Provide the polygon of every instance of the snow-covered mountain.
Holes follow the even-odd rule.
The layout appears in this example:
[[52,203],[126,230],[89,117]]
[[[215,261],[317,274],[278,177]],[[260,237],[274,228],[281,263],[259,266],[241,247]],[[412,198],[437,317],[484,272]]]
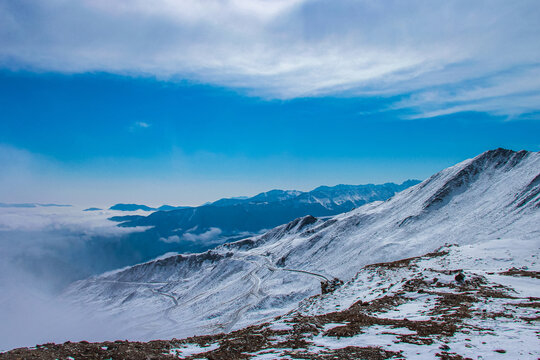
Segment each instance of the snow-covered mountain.
[[321,186],[307,192],[295,190],[273,190],[261,193],[252,197],[240,198],[221,199],[208,205],[221,206],[245,204],[266,204],[287,201],[297,207],[301,204],[319,204],[326,209],[331,211],[336,210],[340,211],[344,205],[349,207],[350,209],[375,201],[385,200],[391,197],[396,193],[421,182],[418,180],[408,180],[400,184],[391,183],[379,184],[351,185]]
[[[421,183],[403,191],[386,201],[373,202],[346,213],[322,220],[309,215],[273,229],[262,235],[227,244],[200,254],[178,255],[137,265],[74,283],[64,296],[96,316],[112,316],[123,321],[125,328],[120,330],[128,337],[142,339],[180,337],[231,331],[252,324],[266,321],[295,309],[311,313],[309,309],[323,309],[325,304],[297,307],[302,301],[321,292],[321,280],[337,277],[347,284],[330,296],[344,295],[332,301],[331,306],[347,306],[366,294],[359,290],[359,272],[368,264],[394,261],[432,252],[447,244],[480,248],[486,244],[492,249],[500,246],[497,267],[525,265],[538,272],[540,266],[535,259],[516,259],[505,262],[500,259],[513,244],[523,248],[534,258],[539,256],[540,230],[540,153],[495,149],[443,170]],[[478,256],[475,266],[482,267],[482,257]],[[460,264],[448,263],[448,267],[454,268]],[[376,285],[382,288],[384,279]],[[496,266],[488,263],[484,267]]]
[[226,206],[253,203],[251,204],[263,203],[267,203],[274,202],[283,201],[295,198],[304,192],[296,190],[283,190],[275,189],[269,191],[260,193],[252,197],[241,197],[227,198],[221,199],[206,205],[221,206]]
[[401,184],[387,183],[380,185],[369,184],[367,185],[346,185],[342,184],[331,187],[327,186],[320,186],[309,192],[299,194],[297,200],[302,203],[318,203],[328,208],[332,208],[346,204],[352,204],[356,207],[375,201],[383,201],[388,199],[396,193],[421,182],[417,180],[407,180]]
[[[409,180],[400,184],[388,183],[376,185],[339,185],[332,187],[320,187],[308,192],[302,192],[294,190],[272,190],[247,198],[234,198],[222,199],[210,204],[197,207],[178,208],[173,210],[155,212],[147,216],[117,216],[110,219],[119,222],[119,226],[126,227],[146,226],[148,230],[143,234],[161,245],[168,244],[167,251],[183,252],[204,251],[217,245],[255,235],[303,216],[330,216],[349,211],[368,202],[386,200],[398,192],[418,183],[418,180]],[[140,205],[128,204],[118,204],[113,209],[140,209]]]

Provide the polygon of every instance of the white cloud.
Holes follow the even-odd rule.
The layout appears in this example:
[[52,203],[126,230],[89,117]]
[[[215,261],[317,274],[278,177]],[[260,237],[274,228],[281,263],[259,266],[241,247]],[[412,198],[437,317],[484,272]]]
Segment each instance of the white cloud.
[[211,227],[206,231],[200,234],[188,233],[183,234],[181,239],[184,240],[193,242],[204,241],[209,241],[214,240],[222,233],[221,229],[215,227]]
[[[265,97],[286,98],[332,94],[365,95],[395,95],[413,93],[412,109],[426,115],[467,109],[510,114],[539,110],[530,93],[540,93],[540,79],[528,77],[525,71],[511,71],[519,67],[537,66],[540,56],[538,43],[540,4],[534,0],[513,2],[500,0],[435,2],[423,0],[409,1],[332,1],[208,0],[157,1],[49,0],[38,2],[27,0],[6,0],[0,6],[0,64],[13,68],[26,68],[66,72],[105,71],[130,75],[154,76],[169,80],[181,79],[245,89],[249,93]],[[511,101],[497,102],[492,100],[500,90],[497,74],[504,73],[514,85],[501,98],[514,98],[521,105],[505,110]],[[456,88],[462,97],[484,94],[473,102],[453,107],[442,95]],[[471,94],[463,89],[479,79],[484,79]],[[440,96],[424,96],[427,90]]]
[[151,124],[147,122],[143,121],[136,121],[128,128],[130,132],[134,132],[138,130],[143,130],[148,128],[151,127]]
[[73,309],[71,305],[62,301],[58,294],[69,282],[88,276],[104,268],[111,268],[111,258],[116,265],[127,256],[118,250],[118,246],[123,236],[143,228],[123,229],[107,218],[122,212],[105,211],[83,212],[82,208],[70,207],[34,207],[32,208],[0,208],[0,308],[0,351],[22,346],[32,346],[37,343],[58,342],[69,340],[104,340],[108,337],[116,338],[114,327],[108,328],[116,320],[110,319],[103,321],[86,317],[77,309]]
[[166,243],[179,243],[181,240],[179,236],[177,235],[171,235],[173,236],[165,237],[161,237],[159,240]]
[[151,125],[149,123],[141,121],[137,121],[135,124],[136,127],[143,128],[149,128]]
[[29,347],[39,344],[51,342],[61,343],[68,340],[73,341],[104,341],[113,338],[120,338],[120,333],[116,330],[122,327],[114,318],[100,319],[94,316],[88,316],[60,297],[52,295],[42,289],[42,281],[37,280],[30,274],[20,271],[13,264],[2,259],[0,263],[0,302],[2,306],[0,313],[0,352],[19,347]]
[[180,243],[181,241],[200,242],[205,242],[217,240],[220,234],[221,236],[222,230],[215,227],[211,227],[206,231],[199,234],[188,232],[181,235],[183,236],[173,235],[169,236],[160,238],[159,240],[166,243]]
[[128,228],[118,227],[117,223],[107,219],[113,216],[135,214],[141,214],[141,212],[125,212],[106,210],[101,211],[83,212],[81,207],[47,207],[19,208],[0,208],[0,231],[7,231],[58,232],[77,234],[79,238],[83,239],[87,237],[98,236],[118,236],[125,235],[130,233],[143,231],[148,229],[148,227],[138,227]]
[[469,82],[458,88],[448,88],[430,89],[418,92],[395,105],[395,108],[412,108],[417,110],[417,114],[411,118],[420,118],[440,116],[463,111],[484,111],[499,115],[510,116],[534,112],[540,110],[540,89],[538,85],[538,79],[540,79],[540,66],[531,66],[521,69],[515,69],[508,73],[503,73]]

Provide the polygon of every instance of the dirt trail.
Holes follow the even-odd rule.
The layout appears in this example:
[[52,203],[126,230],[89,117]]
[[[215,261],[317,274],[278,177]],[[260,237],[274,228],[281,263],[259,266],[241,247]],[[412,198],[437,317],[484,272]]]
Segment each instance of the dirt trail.
[[100,283],[116,283],[123,284],[142,285],[147,285],[152,286],[157,285],[161,286],[165,285],[169,285],[171,283],[163,282],[144,282],[128,281],[108,280],[89,280],[89,282]]
[[[266,269],[273,271],[283,271],[294,272],[316,277],[326,281],[331,281],[327,276],[310,271],[276,267],[266,256],[256,255],[255,259],[237,258],[236,260],[242,261],[254,265],[241,279],[248,280],[251,284],[246,292],[222,304],[223,305],[231,302],[245,304],[232,313],[229,320],[221,324],[219,328],[226,333],[230,332],[248,310],[259,303],[265,295],[261,288],[262,281],[258,274],[261,270]],[[171,316],[171,312],[180,306],[188,306],[209,296],[221,292],[226,288],[233,285],[232,283],[223,287],[200,293],[180,303],[178,298],[174,294],[162,291],[161,288],[172,283],[173,282],[148,282],[126,281],[102,280],[100,281],[121,284],[140,285],[152,287],[159,286],[160,288],[148,288],[153,294],[166,297],[172,301],[172,305],[164,310],[162,314],[164,318],[174,325],[179,325],[178,321]]]
[[274,266],[274,264],[266,257],[262,256],[258,256],[263,259],[267,268],[272,271],[286,271],[293,272],[302,273],[318,277],[323,279],[326,281],[331,281],[328,277],[322,274],[317,273],[309,271],[303,270],[285,268],[281,268]]
[[286,271],[300,273],[312,276],[314,276],[329,282],[331,281],[327,276],[309,271],[284,268],[277,268],[267,257],[258,255],[257,258],[263,260],[260,262],[254,260],[238,259],[256,265],[242,278],[249,278],[252,284],[249,290],[245,293],[228,302],[235,301],[244,301],[247,303],[233,313],[229,321],[220,326],[226,333],[230,332],[234,326],[249,309],[257,304],[264,296],[264,294],[261,289],[262,280],[256,273],[265,268],[271,271]]
[[302,273],[303,273],[321,278],[326,281],[331,281],[329,278],[321,274],[318,274],[313,272],[302,270],[289,269],[285,268],[282,268],[278,270],[293,272]]
[[234,311],[230,319],[224,326],[224,331],[227,333],[231,331],[234,326],[240,319],[247,310],[258,303],[262,299],[263,295],[261,292],[261,281],[260,277],[255,273],[264,267],[256,261],[250,260],[243,260],[255,265],[248,273],[247,275],[252,284],[248,292],[242,295],[235,299],[235,301],[241,301],[241,299],[247,300],[245,305],[238,309],[239,310]]

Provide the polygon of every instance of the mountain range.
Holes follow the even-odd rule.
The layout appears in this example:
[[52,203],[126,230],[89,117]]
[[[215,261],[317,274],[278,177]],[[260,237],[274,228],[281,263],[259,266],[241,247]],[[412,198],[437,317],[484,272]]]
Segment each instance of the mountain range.
[[[66,212],[58,213],[53,207],[47,214],[51,222],[60,224],[39,231],[39,238],[50,239],[50,244],[43,244],[44,252],[34,248],[30,251],[21,250],[17,258],[17,264],[33,274],[39,274],[39,280],[51,285],[54,291],[60,291],[72,282],[97,274],[151,260],[168,253],[186,253],[203,252],[221,244],[259,234],[267,229],[309,214],[329,214],[350,209],[355,204],[342,200],[347,197],[357,202],[385,199],[414,182],[409,181],[399,185],[394,184],[326,187],[319,188],[331,193],[324,198],[319,194],[317,200],[331,204],[326,208],[319,204],[310,205],[302,202],[311,194],[316,195],[318,191],[309,192],[273,190],[253,197],[222,199],[204,206],[164,211],[153,211],[146,217],[137,204],[126,204],[113,207],[137,212],[127,213],[121,210],[109,210],[97,208],[85,208],[82,213],[77,207],[65,208]],[[34,239],[37,235],[31,232],[3,233],[2,238],[8,243],[17,239]],[[38,204],[6,204],[25,208],[4,209],[8,212],[26,213],[26,207]],[[77,218],[80,225],[68,229],[62,216],[69,216],[72,222]],[[119,223],[107,221],[111,214],[122,215],[112,219],[120,219]],[[107,231],[94,231],[94,224],[107,227]],[[88,226],[92,229],[87,234],[81,235],[80,228],[84,229]],[[43,215],[37,214],[38,223],[42,223]],[[249,227],[242,224],[244,218],[249,221]],[[275,214],[278,209],[283,209],[283,214]],[[177,214],[190,214],[183,218]],[[122,227],[114,229],[118,223]],[[333,203],[345,203],[340,206]]]
[[71,205],[63,204],[57,204],[31,203],[0,203],[0,208],[26,208],[47,207],[71,207]]
[[151,207],[146,205],[138,204],[126,204],[120,203],[114,205],[109,208],[109,210],[124,211],[130,212],[139,210],[146,211],[166,211],[187,208],[187,206],[179,206],[163,205],[157,208]]
[[[348,348],[348,338],[370,332],[362,340],[366,348],[351,347],[348,351],[376,351],[381,359],[421,350],[433,356],[437,351],[451,359],[450,345],[470,354],[488,349],[477,340],[468,347],[463,345],[472,332],[488,331],[501,312],[511,319],[503,332],[491,328],[492,341],[505,340],[499,345],[489,344],[489,354],[504,353],[511,348],[519,355],[521,339],[535,338],[534,313],[538,298],[540,213],[540,153],[495,149],[446,169],[384,201],[376,201],[332,217],[304,216],[259,235],[222,245],[206,252],[171,256],[100,275],[72,284],[63,295],[82,310],[123,320],[123,333],[135,339],[177,338],[206,334],[210,335],[177,343],[176,354],[192,354],[195,346],[200,353],[224,354],[235,349],[225,345],[236,342],[236,349],[244,349],[239,334],[261,340],[256,347],[245,347],[245,357],[268,354],[269,358],[296,355],[308,359],[315,352],[341,357],[336,351]],[[280,197],[299,195],[275,194]]]
[[[416,180],[408,180],[400,184],[388,183],[377,185],[339,185],[331,187],[322,186],[308,192],[304,192],[293,190],[272,190],[247,198],[235,198],[221,199],[215,202],[197,207],[188,207],[165,211],[158,211],[146,216],[137,215],[117,216],[110,219],[119,222],[119,226],[125,227],[146,226],[151,228],[147,231],[166,243],[191,244],[195,241],[213,244],[229,241],[246,237],[288,222],[302,216],[309,215],[320,217],[330,216],[345,212],[370,202],[387,200],[396,193],[420,182]],[[141,205],[127,205],[110,207],[116,209],[121,208],[134,210],[141,209]]]

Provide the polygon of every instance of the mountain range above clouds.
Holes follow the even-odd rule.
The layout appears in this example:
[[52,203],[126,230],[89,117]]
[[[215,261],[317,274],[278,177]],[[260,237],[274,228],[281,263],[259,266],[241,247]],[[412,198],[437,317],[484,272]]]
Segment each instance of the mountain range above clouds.
[[[303,192],[274,190],[253,197],[223,199],[202,207],[189,208],[180,206],[159,208],[175,211],[142,210],[147,206],[134,204],[117,204],[110,209],[94,207],[88,208],[40,203],[0,203],[0,261],[6,268],[23,274],[36,283],[55,293],[74,281],[93,275],[151,260],[168,253],[202,252],[228,241],[232,241],[256,234],[316,210],[316,214],[328,214],[349,210],[354,204],[349,203],[329,209],[320,204],[306,205]],[[347,196],[353,200],[362,196],[368,201],[389,197],[408,183],[401,186],[392,184],[357,186],[337,186],[332,193],[318,198],[329,208]],[[147,214],[162,220],[158,229],[153,225],[137,226],[132,222],[145,220]],[[174,216],[177,209],[197,213],[189,222],[181,222]],[[247,229],[241,226],[244,218],[252,220]],[[228,221],[239,226],[223,226]],[[299,196],[299,201],[292,200],[291,195]],[[108,219],[122,219],[120,223]],[[279,209],[283,214],[275,216]],[[245,212],[251,212],[246,218]],[[357,189],[353,194],[350,189]]]
[[[276,189],[260,193],[252,197],[246,196],[242,196],[220,199],[216,201],[203,204],[202,206],[223,206],[243,204],[267,203],[295,199],[299,202],[319,202],[331,207],[335,204],[342,204],[350,201],[353,205],[358,206],[371,201],[375,201],[385,199],[391,196],[395,193],[420,182],[420,180],[407,180],[400,184],[388,183],[377,185],[373,184],[359,185],[349,185],[341,184],[334,186],[320,186],[311,191],[306,192],[295,190],[282,190]],[[157,207],[153,207],[142,204],[133,204],[119,203],[109,207],[109,210],[126,211],[126,212],[139,210],[146,211],[168,211],[195,207],[193,206],[182,206],[164,205]],[[102,210],[98,208],[90,208],[86,211]]]
[[0,0],[0,360],[163,359],[254,360],[299,359],[540,360],[540,46],[540,0],[425,1],[197,0],[114,1]]
[[[290,343],[292,349],[277,342],[267,343],[241,356],[257,358],[253,352],[259,351],[274,354],[293,351],[309,354],[314,358],[348,348],[347,341],[335,342],[366,331],[380,332],[389,329],[391,350],[384,358],[422,349],[452,355],[449,344],[456,348],[468,331],[479,331],[492,342],[502,340],[505,349],[475,343],[469,347],[458,347],[462,353],[469,354],[481,348],[489,354],[505,353],[511,348],[520,349],[519,338],[534,336],[534,326],[527,322],[534,314],[538,295],[540,212],[540,153],[495,149],[450,167],[384,201],[370,203],[343,214],[323,219],[306,216],[257,236],[226,244],[203,253],[176,255],[111,272],[74,283],[64,295],[83,309],[124,320],[125,337],[142,340],[176,338],[207,334],[222,334],[215,338],[195,338],[178,342],[176,356],[195,356],[188,346],[197,347],[201,356],[227,351],[224,346],[242,333],[264,337],[264,329],[284,339],[295,334],[299,343]],[[522,325],[484,335],[480,326],[474,327],[477,322],[497,318],[496,313],[506,303],[509,317]],[[332,282],[335,277],[346,283],[327,295],[320,295],[322,283]],[[453,301],[465,302],[466,316],[460,317],[451,311]],[[381,350],[379,337],[367,337],[362,344]],[[452,331],[435,327],[452,318]],[[329,329],[340,326],[349,332],[333,336]],[[354,322],[369,314],[369,322]],[[314,331],[299,331],[301,326],[307,326]],[[168,351],[172,343],[168,341],[163,348]]]
[[[193,250],[194,243],[199,245],[199,251],[210,242],[208,248],[217,244],[247,237],[307,215],[320,217],[331,216],[348,211],[369,202],[385,200],[391,197],[396,193],[420,182],[419,180],[408,180],[400,184],[388,183],[382,184],[322,186],[308,192],[292,190],[273,190],[245,198],[227,198],[197,207],[187,207],[164,211],[156,211],[147,216],[139,215],[115,216],[110,219],[119,222],[120,227],[149,227],[146,233],[166,243],[184,245]],[[133,210],[142,209],[140,205],[124,205],[110,207],[118,210],[122,208]]]

